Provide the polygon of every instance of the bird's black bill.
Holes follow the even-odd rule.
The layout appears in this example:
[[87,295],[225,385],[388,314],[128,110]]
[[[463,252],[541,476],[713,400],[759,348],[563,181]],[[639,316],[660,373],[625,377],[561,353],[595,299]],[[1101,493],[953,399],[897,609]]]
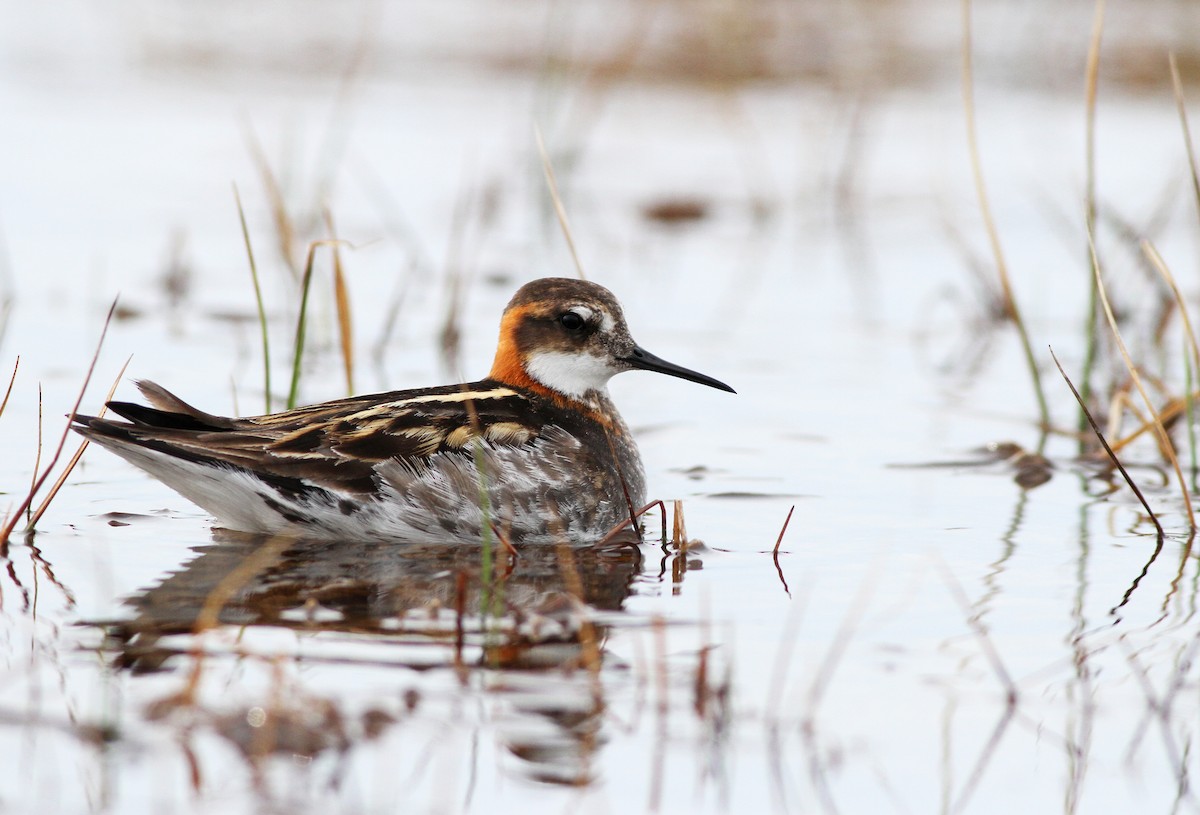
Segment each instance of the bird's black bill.
[[630,355],[624,358],[624,361],[636,368],[665,374],[732,393],[736,393],[733,388],[718,380],[667,361],[639,347],[635,347]]

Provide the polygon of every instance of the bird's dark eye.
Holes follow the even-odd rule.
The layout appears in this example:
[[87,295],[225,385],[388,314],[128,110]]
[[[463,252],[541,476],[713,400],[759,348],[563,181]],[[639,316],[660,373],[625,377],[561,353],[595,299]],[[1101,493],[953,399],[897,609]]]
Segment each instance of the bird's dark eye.
[[574,332],[581,330],[585,324],[584,318],[575,312],[569,311],[559,317],[559,321],[566,330]]

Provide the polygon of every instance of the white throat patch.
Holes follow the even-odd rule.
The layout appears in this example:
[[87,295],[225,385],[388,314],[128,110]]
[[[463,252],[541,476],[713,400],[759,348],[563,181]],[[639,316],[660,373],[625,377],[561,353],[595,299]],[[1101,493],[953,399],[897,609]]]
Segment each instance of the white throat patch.
[[526,366],[527,374],[543,385],[562,394],[579,399],[591,390],[605,395],[607,383],[618,371],[611,366],[606,359],[589,354],[576,354],[557,352],[542,352],[531,355]]

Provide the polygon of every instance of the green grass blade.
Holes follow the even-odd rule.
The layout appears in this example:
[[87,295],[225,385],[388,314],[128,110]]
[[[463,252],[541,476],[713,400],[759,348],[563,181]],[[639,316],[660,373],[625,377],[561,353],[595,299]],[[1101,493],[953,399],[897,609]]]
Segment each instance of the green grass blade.
[[272,413],[272,392],[269,336],[268,327],[263,298],[254,254],[243,207],[238,190],[235,183],[233,189],[242,233],[247,253],[257,308],[263,348],[264,379],[265,395],[265,413]]

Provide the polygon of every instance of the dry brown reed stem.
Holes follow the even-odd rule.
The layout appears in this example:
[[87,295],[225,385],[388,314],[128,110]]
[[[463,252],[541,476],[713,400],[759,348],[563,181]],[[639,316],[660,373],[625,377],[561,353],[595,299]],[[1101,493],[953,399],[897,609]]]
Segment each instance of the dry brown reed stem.
[[551,161],[546,148],[540,126],[535,124],[534,128],[536,140],[544,172],[559,223],[580,279],[587,280],[576,246],[568,218],[560,196],[556,178]]
[[[1169,64],[1176,103],[1183,135],[1193,193],[1193,199],[1196,205],[1197,216],[1200,217],[1200,179],[1184,100],[1182,84],[1174,51],[1169,53]],[[1192,449],[1192,465],[1194,470],[1196,466],[1196,449],[1195,433],[1190,422],[1192,414],[1192,400],[1194,396],[1190,394],[1186,397],[1185,406],[1189,415],[1189,438]],[[1195,335],[1189,324],[1188,335],[1192,345],[1194,357],[1193,371],[1200,377],[1200,352],[1196,347]],[[1187,311],[1181,306],[1181,311],[1187,320]],[[1191,541],[1189,538],[1189,550]]]
[[[513,561],[519,558],[519,553],[506,534],[500,528],[494,521],[489,523],[492,531],[500,542],[504,547],[507,553]],[[509,570],[511,574],[511,564]]]
[[1200,344],[1197,340],[1195,332],[1189,316],[1186,300],[1169,268],[1153,244],[1148,239],[1143,239],[1138,243],[1142,252],[1163,278],[1171,290],[1184,325],[1187,342],[1192,354],[1193,369],[1200,375]]
[[[1159,410],[1159,417],[1164,424],[1172,422],[1185,412],[1189,400],[1200,399],[1200,391],[1194,391],[1185,395],[1172,398]],[[1136,414],[1142,423],[1136,428],[1125,436],[1111,443],[1113,450],[1119,452],[1124,448],[1148,431],[1154,428],[1154,419],[1142,419],[1139,411],[1130,405],[1130,410]]]
[[262,147],[248,121],[244,125],[244,134],[252,160],[258,172],[268,199],[273,222],[275,226],[279,251],[293,277],[298,280],[300,276],[300,271],[297,266],[294,245],[297,230],[288,211],[282,190]]
[[[31,482],[31,494],[36,489],[37,479],[41,464],[41,460],[43,449],[44,415],[43,387],[39,382],[38,389],[38,403],[36,445],[36,452],[34,465],[32,469]],[[27,520],[27,529],[30,525]]]
[[115,298],[106,316],[94,354],[75,402],[68,416],[63,431],[51,460],[42,473],[35,481],[29,493],[9,518],[6,524],[0,530],[0,551],[6,549],[11,534],[21,515],[28,509],[37,493],[48,478],[60,457],[78,410],[95,369],[103,343],[117,305]]
[[1147,409],[1153,417],[1156,435],[1175,472],[1187,512],[1190,530],[1196,530],[1196,520],[1190,497],[1190,491],[1173,446],[1159,415],[1146,390],[1141,377],[1130,355],[1122,337],[1103,282],[1094,243],[1093,236],[1089,235],[1089,243],[1092,260],[1092,268],[1100,301],[1110,328],[1127,370]]
[[[1190,370],[1200,376],[1200,349],[1189,314],[1186,301],[1172,273],[1160,254],[1149,240],[1144,239],[1139,242],[1141,250],[1167,283],[1172,293],[1184,326],[1185,334],[1191,354]],[[1193,395],[1188,392],[1180,401],[1189,418],[1189,432],[1191,427],[1192,405]],[[1186,119],[1184,119],[1185,135],[1188,142],[1189,161],[1192,165],[1193,184],[1196,183],[1196,172],[1190,146],[1190,137],[1186,133]],[[1193,468],[1195,465],[1195,435],[1191,433],[1190,437],[1193,450]]]
[[0,400],[0,416],[2,416],[10,397],[15,382],[15,378],[19,368],[20,358],[19,355],[16,359],[12,373],[6,391],[2,400]]
[[673,516],[672,543],[684,551],[687,549],[688,539],[682,505],[682,501],[676,499],[673,503]]
[[795,505],[792,505],[786,517],[773,548],[773,554],[777,555],[779,551],[781,543],[783,539],[795,509]]
[[1197,215],[1200,216],[1200,174],[1197,169],[1197,164],[1184,100],[1182,84],[1174,51],[1170,51],[1168,57],[1176,103],[1184,138],[1185,149],[1187,154],[1194,199],[1197,205]]
[[335,241],[333,251],[333,279],[335,300],[346,385],[348,395],[354,395],[354,357],[352,316],[347,283],[336,231],[331,212],[327,209],[324,214],[331,240]]
[[1050,352],[1054,362],[1078,403],[1086,420],[1090,425],[1094,433],[1111,460],[1146,511],[1154,524],[1160,538],[1164,535],[1164,531],[1155,514],[1132,478],[1121,463],[1116,454],[1105,438],[1098,425],[1085,403],[1083,398],[1065,371],[1051,347]]
[[[37,508],[28,522],[27,527],[30,529],[34,528],[60,490],[90,444],[90,440],[84,439],[51,488],[46,497]],[[107,411],[107,404],[112,398],[133,356],[130,356],[118,373],[104,399],[101,408],[97,413],[97,417],[103,417]]]
[[[1156,420],[1154,415],[1147,416],[1126,390],[1119,390],[1110,402],[1109,411],[1109,425],[1108,430],[1110,436],[1118,434],[1124,417],[1123,413],[1130,413],[1140,424],[1138,430],[1154,430]],[[1172,411],[1168,412],[1174,400],[1168,400],[1163,409],[1158,411],[1158,417],[1165,428],[1172,417],[1178,416],[1178,412]],[[1166,461],[1170,460],[1173,451],[1164,448],[1160,437],[1154,436],[1154,441],[1162,458]]]
[[[1090,243],[1095,232],[1097,209],[1096,201],[1095,136],[1096,106],[1101,46],[1105,14],[1105,0],[1097,0],[1089,44],[1085,75],[1085,228]],[[1089,283],[1089,297],[1086,324],[1086,349],[1083,365],[1081,389],[1084,405],[1091,401],[1092,393],[1091,379],[1098,353],[1099,333],[1097,329],[1099,304],[1098,289],[1094,276]],[[1077,426],[1080,431],[1084,431],[1086,419],[1082,415]]]
[[666,511],[664,502],[659,499],[647,504],[634,512],[632,518],[620,521],[602,538],[593,545],[599,546],[608,543],[622,531],[632,524],[636,527],[636,518],[641,516],[656,506],[660,509],[662,521],[662,536],[661,540],[665,543],[667,539],[666,522]]
[[446,311],[439,334],[439,342],[443,365],[449,370],[457,372],[460,367],[460,357],[462,333],[461,329],[464,295],[467,287],[464,281],[464,267],[466,262],[463,258],[470,213],[473,201],[472,190],[464,186],[457,198],[452,212],[444,264],[445,275],[444,279]]
[[779,552],[780,546],[789,524],[796,505],[792,505],[786,517],[778,536],[772,551],[773,560],[778,576],[787,596],[791,598],[790,590],[782,569],[779,559]]
[[1096,0],[1092,31],[1090,35],[1085,74],[1085,139],[1086,189],[1085,193],[1086,223],[1090,235],[1094,230],[1096,216],[1095,131],[1096,106],[1101,46],[1105,15],[1105,0]]
[[988,238],[1003,295],[1005,314],[1013,323],[1018,333],[1034,389],[1039,412],[1041,430],[1046,431],[1050,428],[1049,411],[1031,342],[1013,293],[1006,260],[995,223],[986,189],[978,144],[974,98],[972,57],[971,0],[963,0],[963,40],[962,63],[963,101],[972,174],[980,211]]

